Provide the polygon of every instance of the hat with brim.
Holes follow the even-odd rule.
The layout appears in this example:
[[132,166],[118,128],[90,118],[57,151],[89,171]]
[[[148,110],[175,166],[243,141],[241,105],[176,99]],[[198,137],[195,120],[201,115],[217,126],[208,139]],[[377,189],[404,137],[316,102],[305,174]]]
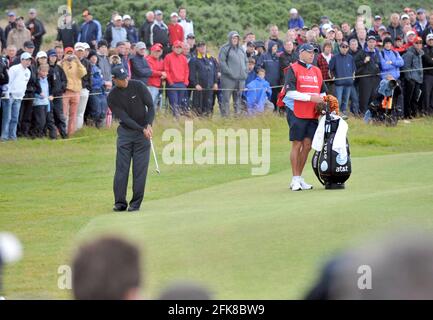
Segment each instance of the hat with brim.
[[299,48],[299,52],[301,53],[305,51],[311,53],[317,53],[318,51],[319,50],[312,45],[308,43],[305,44],[302,44]]
[[173,43],[173,48],[183,48],[183,43],[180,41],[178,40]]
[[112,69],[112,75],[114,79],[123,80],[124,80],[128,77],[128,73],[127,72],[123,66],[117,66]]
[[429,33],[431,34],[429,34],[426,36],[426,40],[428,41],[433,39],[433,34]]
[[28,60],[32,59],[32,57],[30,53],[26,52],[25,52],[21,54],[20,59],[21,60]]
[[159,43],[154,44],[151,48],[150,51],[161,51],[163,50],[163,46]]
[[139,42],[135,44],[137,45],[135,46],[137,50],[147,49],[146,48],[146,44],[143,42]]

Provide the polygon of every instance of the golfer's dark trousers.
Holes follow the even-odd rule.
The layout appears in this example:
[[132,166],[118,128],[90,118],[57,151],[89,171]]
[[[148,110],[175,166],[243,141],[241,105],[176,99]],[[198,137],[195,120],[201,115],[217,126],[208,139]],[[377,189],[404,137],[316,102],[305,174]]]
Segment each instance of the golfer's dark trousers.
[[129,204],[129,207],[134,208],[140,208],[143,199],[149,162],[150,150],[150,141],[145,138],[143,132],[127,129],[120,125],[118,129],[116,165],[116,169],[113,188],[115,200],[115,206],[127,208],[127,202],[126,198],[129,173],[132,160],[133,184],[133,197]]

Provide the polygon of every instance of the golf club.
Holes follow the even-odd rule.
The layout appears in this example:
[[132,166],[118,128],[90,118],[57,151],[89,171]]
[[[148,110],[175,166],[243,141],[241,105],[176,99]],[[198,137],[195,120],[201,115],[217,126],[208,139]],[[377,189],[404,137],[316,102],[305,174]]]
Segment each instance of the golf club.
[[157,159],[155,150],[154,146],[153,141],[154,140],[150,139],[152,152],[153,154],[154,159],[156,166],[156,171],[159,175],[160,173],[160,171]]

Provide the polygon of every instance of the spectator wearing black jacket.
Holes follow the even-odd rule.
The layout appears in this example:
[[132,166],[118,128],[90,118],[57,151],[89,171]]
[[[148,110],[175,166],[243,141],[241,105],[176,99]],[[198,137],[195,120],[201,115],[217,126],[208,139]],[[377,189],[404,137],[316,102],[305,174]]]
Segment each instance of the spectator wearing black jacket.
[[284,42],[284,52],[280,55],[279,59],[280,67],[280,84],[284,84],[285,80],[285,75],[284,70],[293,63],[297,61],[298,59],[298,55],[294,47],[294,45],[292,41],[288,40]]
[[164,23],[163,19],[163,15],[162,11],[156,9],[155,14],[155,20],[153,24],[150,29],[150,44],[153,45],[156,43],[160,43],[163,47],[163,58],[169,51],[169,45],[168,26]]
[[146,19],[142,26],[141,27],[139,33],[139,39],[146,44],[146,47],[150,48],[152,45],[150,41],[150,35],[151,31],[150,30],[155,20],[155,15],[153,11],[150,11],[146,13]]
[[127,40],[133,44],[135,44],[139,42],[137,30],[134,25],[133,25],[131,16],[127,15],[124,15],[123,18],[123,25],[127,32]]
[[190,72],[189,75],[190,86],[195,89],[193,93],[193,98],[192,103],[193,109],[198,116],[211,116],[213,112],[214,92],[218,90],[218,65],[216,59],[210,55],[207,51],[206,43],[202,41],[197,44],[197,55],[192,58],[189,63]]
[[391,34],[391,38],[394,42],[397,37],[399,37],[404,38],[405,36],[402,28],[400,22],[400,17],[398,13],[393,13],[390,18],[391,22],[392,23],[388,26],[387,31]]
[[131,79],[138,80],[142,82],[146,85],[148,84],[148,78],[152,75],[152,71],[147,61],[145,56],[146,50],[146,46],[143,41],[136,44],[136,54],[130,59],[131,73]]
[[63,17],[62,24],[57,30],[57,35],[56,40],[62,43],[63,47],[65,48],[70,47],[74,47],[75,43],[77,43],[80,32],[80,28],[76,23],[72,21],[72,19],[71,15],[67,13],[67,14]]
[[[7,85],[9,81],[8,68],[9,70],[9,63],[7,57],[5,56],[0,55],[0,131],[1,133],[2,122],[1,124],[2,114],[2,110],[3,112],[2,106],[8,103],[8,99],[1,99],[7,97],[7,89],[8,89]],[[1,52],[1,48],[0,46],[0,50]]]
[[37,18],[37,13],[36,9],[33,8],[29,10],[29,19],[26,23],[26,26],[28,30],[29,28],[31,34],[31,38],[35,46],[34,57],[36,53],[40,51],[40,47],[43,41],[43,36],[45,35],[46,31],[44,26],[42,22],[38,19]]
[[16,21],[17,17],[15,13],[11,11],[9,12],[8,13],[8,25],[5,27],[4,34],[6,40],[8,37],[8,35],[11,30],[16,28]]
[[424,70],[423,85],[423,97],[424,95],[423,104],[423,108],[424,112],[428,115],[433,115],[433,55],[433,34],[429,34],[426,38],[427,45],[423,48],[424,54],[422,57],[422,61]]
[[422,36],[424,43],[426,43],[426,39],[428,34],[432,34],[433,32],[433,12],[429,17],[429,23],[424,30],[422,34]]
[[367,48],[359,51],[359,53],[354,57],[356,68],[356,76],[362,76],[358,79],[359,93],[359,101],[360,113],[363,114],[368,110],[369,103],[374,99],[377,88],[380,82],[380,62],[379,51],[376,47],[376,37],[372,35],[368,37]]
[[67,83],[67,79],[65,74],[62,68],[57,64],[58,58],[55,50],[53,48],[47,52],[48,59],[48,63],[50,67],[48,77],[49,85],[51,90],[51,94],[54,98],[51,104],[50,112],[47,117],[52,117],[54,123],[63,139],[67,138],[67,129],[66,120],[63,111],[63,99],[62,97],[66,90]]
[[19,136],[30,137],[31,135],[31,127],[33,115],[33,99],[35,96],[35,94],[41,94],[41,89],[38,80],[38,68],[36,62],[33,57],[30,67],[28,68],[31,72],[31,75],[27,85],[25,94],[20,111],[19,124],[17,131]]
[[[0,26],[0,42],[1,48],[6,48],[6,40],[4,31]],[[0,52],[1,54],[1,50],[0,48]]]

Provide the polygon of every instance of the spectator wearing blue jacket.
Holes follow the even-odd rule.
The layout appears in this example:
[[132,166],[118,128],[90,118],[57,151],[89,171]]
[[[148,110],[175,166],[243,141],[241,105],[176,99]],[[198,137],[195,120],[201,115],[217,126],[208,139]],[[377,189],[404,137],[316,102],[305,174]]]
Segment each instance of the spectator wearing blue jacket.
[[298,11],[296,8],[292,8],[290,11],[290,17],[288,21],[288,29],[302,29],[304,26],[304,22],[303,18],[299,15]]
[[90,62],[91,68],[92,86],[89,97],[89,117],[93,122],[97,129],[103,127],[104,121],[106,116],[107,108],[107,97],[105,91],[105,83],[103,75],[101,70],[98,66],[99,58],[96,51],[92,50],[89,54],[88,58]]
[[381,75],[381,79],[387,79],[387,76],[390,75],[397,81],[400,77],[400,68],[404,67],[404,62],[400,54],[392,49],[392,40],[389,36],[383,40],[383,44],[384,48],[379,54],[380,60]]
[[272,88],[272,95],[270,100],[274,105],[277,109],[276,103],[278,98],[279,91],[280,93],[281,88],[277,87],[280,85],[280,62],[279,57],[277,54],[279,46],[277,42],[270,40],[268,44],[268,52],[262,55],[259,59],[256,64],[256,70],[261,69],[261,68],[265,70],[266,74],[265,78],[269,83]]
[[329,69],[332,75],[332,76],[336,78],[335,83],[335,93],[339,103],[341,111],[345,117],[347,116],[346,112],[349,102],[350,95],[354,84],[354,75],[356,68],[354,60],[352,55],[348,54],[349,48],[347,41],[343,41],[340,45],[340,52],[332,57],[329,65]]
[[102,36],[102,31],[101,24],[96,20],[94,20],[89,10],[84,10],[83,17],[85,21],[81,26],[81,30],[78,38],[78,42],[86,42],[92,49],[96,49],[97,43],[101,40]]
[[255,114],[264,112],[265,105],[269,103],[269,99],[272,94],[272,90],[268,81],[265,80],[266,71],[263,69],[258,69],[257,76],[255,80],[251,82],[246,86],[247,90],[246,93],[246,97],[247,111],[250,116]]
[[138,35],[137,28],[133,25],[131,16],[127,15],[124,15],[123,18],[123,27],[126,29],[127,33],[127,37],[128,41],[134,44],[138,43],[139,39],[138,40]]

